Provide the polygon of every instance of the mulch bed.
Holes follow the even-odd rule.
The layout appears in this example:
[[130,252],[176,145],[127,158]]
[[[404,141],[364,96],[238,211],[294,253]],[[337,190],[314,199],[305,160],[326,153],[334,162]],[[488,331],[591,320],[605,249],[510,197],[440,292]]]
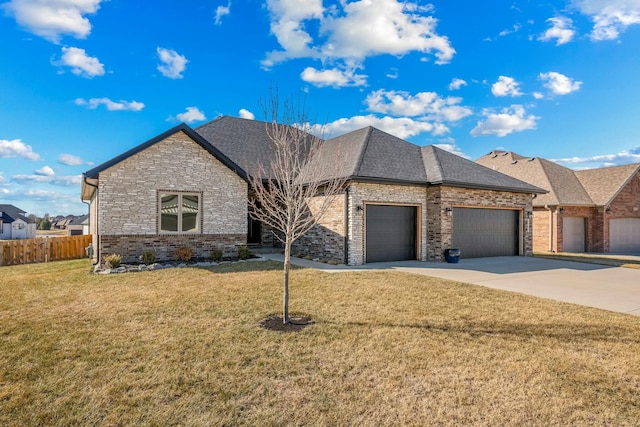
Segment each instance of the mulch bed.
[[283,323],[283,317],[274,315],[261,320],[259,323],[260,327],[267,330],[282,332],[298,332],[315,323],[310,316],[290,316],[290,323]]

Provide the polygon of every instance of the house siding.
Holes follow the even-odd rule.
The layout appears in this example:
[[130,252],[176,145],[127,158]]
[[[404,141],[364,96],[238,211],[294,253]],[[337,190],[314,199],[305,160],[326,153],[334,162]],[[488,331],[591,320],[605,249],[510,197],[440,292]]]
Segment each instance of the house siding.
[[[206,256],[210,248],[204,247],[222,245],[228,251],[233,246],[246,244],[247,222],[247,183],[184,133],[178,132],[107,169],[100,173],[97,199],[92,200],[92,213],[97,212],[98,221],[91,224],[93,232],[99,233],[100,257],[116,252],[120,253],[126,262],[134,262],[147,249],[160,250],[160,244],[168,248],[158,254],[160,260],[171,258],[175,247],[184,246],[192,247],[198,257]],[[158,233],[158,190],[201,193],[201,234],[181,234],[171,235]]]

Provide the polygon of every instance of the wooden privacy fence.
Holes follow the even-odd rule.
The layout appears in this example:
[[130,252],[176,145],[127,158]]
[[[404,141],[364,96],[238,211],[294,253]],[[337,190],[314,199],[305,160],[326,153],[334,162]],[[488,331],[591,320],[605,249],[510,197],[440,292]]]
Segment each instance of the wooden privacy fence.
[[36,263],[85,258],[87,257],[85,249],[92,241],[92,235],[78,235],[70,236],[41,238],[18,240],[10,240],[0,241],[0,266]]

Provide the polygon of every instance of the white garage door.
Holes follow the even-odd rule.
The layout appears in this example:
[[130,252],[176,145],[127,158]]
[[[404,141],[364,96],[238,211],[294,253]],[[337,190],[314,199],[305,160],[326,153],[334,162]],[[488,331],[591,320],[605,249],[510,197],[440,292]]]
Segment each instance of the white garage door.
[[580,217],[565,217],[562,219],[563,223],[563,251],[565,252],[580,253],[585,252],[585,225],[584,218]]
[[621,219],[614,219],[610,220],[610,252],[621,252],[640,251],[640,218],[623,218]]

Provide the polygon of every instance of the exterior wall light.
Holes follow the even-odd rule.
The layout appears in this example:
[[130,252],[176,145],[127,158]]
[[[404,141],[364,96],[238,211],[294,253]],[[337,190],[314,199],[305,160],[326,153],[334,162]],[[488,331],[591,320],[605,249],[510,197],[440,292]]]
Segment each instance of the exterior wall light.
[[453,212],[452,208],[448,207],[445,210],[447,216],[450,217],[451,217]]
[[356,205],[356,211],[358,212],[362,212],[364,209],[362,205]]

